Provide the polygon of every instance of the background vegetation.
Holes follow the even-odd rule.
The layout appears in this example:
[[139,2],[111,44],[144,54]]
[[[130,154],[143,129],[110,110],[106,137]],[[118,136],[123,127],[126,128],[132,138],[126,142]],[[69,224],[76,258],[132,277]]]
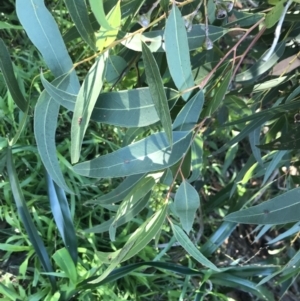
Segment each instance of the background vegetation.
[[207,1],[77,0],[11,0],[1,2],[0,84],[0,167],[1,173],[0,208],[1,300],[299,300],[298,281],[300,258],[298,231],[300,223],[299,131],[299,31],[299,0],[239,1]]

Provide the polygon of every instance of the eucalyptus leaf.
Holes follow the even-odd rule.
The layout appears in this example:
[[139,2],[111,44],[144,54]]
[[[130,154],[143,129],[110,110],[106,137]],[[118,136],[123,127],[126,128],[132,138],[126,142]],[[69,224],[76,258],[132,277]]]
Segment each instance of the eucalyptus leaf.
[[176,192],[174,200],[174,206],[177,213],[180,219],[181,224],[186,233],[189,234],[193,226],[196,211],[197,211],[200,205],[200,198],[197,192],[194,187],[185,180],[183,180]]
[[173,148],[168,143],[165,133],[157,133],[130,145],[122,148],[114,152],[107,155],[101,156],[92,160],[78,164],[74,166],[74,171],[79,174],[86,176],[98,178],[105,178],[120,177],[149,172],[163,169],[173,165],[180,160],[180,159],[189,147],[191,136],[191,132],[173,132]]
[[300,188],[295,188],[280,195],[270,200],[256,206],[236,212],[232,213],[225,217],[225,220],[239,223],[248,224],[284,224],[299,221],[300,199]]

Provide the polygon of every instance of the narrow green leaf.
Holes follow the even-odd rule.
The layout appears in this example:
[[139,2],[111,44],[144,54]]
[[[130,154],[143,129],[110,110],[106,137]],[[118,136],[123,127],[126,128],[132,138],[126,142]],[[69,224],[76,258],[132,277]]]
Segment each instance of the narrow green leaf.
[[172,228],[174,235],[176,239],[185,250],[195,259],[201,264],[215,271],[219,272],[220,270],[202,254],[201,253],[194,245],[189,238],[181,228],[171,223]]
[[94,50],[96,50],[95,43],[95,38],[94,31],[90,23],[90,22],[86,5],[85,0],[65,0],[65,3],[67,7],[73,21],[78,31],[85,42]]
[[[11,189],[18,211],[20,218],[23,223],[29,238],[42,265],[45,271],[51,273],[53,271],[50,260],[43,242],[39,235],[28,210],[26,202],[22,191],[19,183],[12,156],[12,151],[9,146],[7,149],[7,170],[11,187]],[[51,285],[54,290],[56,289],[56,282],[53,276],[48,275]]]
[[120,2],[122,1],[118,1],[116,5],[111,9],[107,16],[107,20],[110,26],[115,29],[109,30],[105,29],[107,28],[101,27],[100,29],[96,34],[96,41],[97,51],[101,51],[108,46],[113,42],[114,42],[117,37],[119,29],[121,25],[121,15]]
[[[16,0],[16,9],[18,17],[26,32],[30,39],[41,53],[46,63],[56,78],[72,70],[73,65],[56,23],[53,17],[47,9],[43,0]],[[77,93],[79,88],[79,82],[75,72],[73,71],[70,76],[70,84],[73,92]]]
[[27,107],[27,102],[24,97],[21,91],[17,81],[15,77],[13,67],[9,53],[5,44],[1,38],[0,41],[0,67],[8,89],[14,101],[19,108],[24,112],[26,111]]
[[[278,43],[273,54],[272,55],[269,60],[265,61],[263,59],[265,54],[263,54],[261,58],[253,65],[247,70],[237,75],[235,79],[235,82],[245,84],[249,84],[253,83],[258,80],[259,76],[260,76],[273,67],[279,59],[283,54],[285,49],[285,41],[281,41],[283,42]],[[269,51],[267,49],[266,53]]]
[[[167,61],[171,76],[177,88],[181,91],[185,90],[194,86],[194,82],[191,67],[189,52],[188,40],[185,26],[184,21],[179,10],[176,5],[173,5],[172,9],[166,22],[164,39],[165,43]],[[191,92],[187,92],[182,95],[185,101],[190,97]]]
[[254,131],[249,134],[249,140],[251,149],[254,156],[258,163],[262,166],[263,166],[263,162],[261,156],[261,152],[259,148],[256,146],[259,144],[260,138],[261,127],[257,127]]
[[[46,91],[43,91],[40,96],[38,100],[35,108],[34,117],[34,131],[35,137],[37,144],[38,150],[45,167],[47,171],[50,175],[53,180],[57,183],[57,185],[64,189],[66,192],[73,193],[71,189],[67,186],[60,168],[56,153],[55,137],[55,133],[57,125],[57,119],[59,111],[59,104],[54,101],[47,93]],[[53,81],[53,84],[56,85],[63,90],[64,89],[68,89],[69,85],[69,78],[65,76],[60,77],[62,78],[58,78]]]
[[[150,125],[159,121],[159,118],[155,109],[149,88],[142,88],[115,92],[103,93],[99,95],[92,113],[91,119],[98,122],[125,127],[141,127]],[[46,90],[53,98],[57,102],[69,110],[74,111],[75,102],[77,97],[76,95],[57,88],[56,86],[46,80],[41,73],[41,80]],[[169,110],[174,106],[179,96],[178,91],[168,88],[164,88],[168,99]]]
[[120,205],[113,222],[110,227],[109,232],[110,237],[111,241],[115,241],[115,235],[118,224],[118,221],[131,210],[131,208],[135,207],[138,202],[150,191],[155,184],[155,180],[151,177],[146,177],[139,182],[130,192],[124,199]]
[[300,199],[300,188],[295,188],[259,205],[246,209],[236,212],[232,213],[225,217],[225,220],[239,223],[250,224],[284,224],[299,221]]
[[278,2],[267,14],[265,18],[265,24],[267,28],[270,28],[274,26],[279,20],[281,16],[283,11],[284,11],[284,7],[285,3],[284,1],[278,1]]
[[105,72],[106,64],[106,60],[108,56],[108,52],[106,52],[100,56],[89,71],[83,83],[76,100],[72,122],[71,133],[71,159],[72,163],[78,162],[80,154],[81,146],[83,139],[85,133],[88,126],[91,115],[98,97],[102,88]]
[[275,155],[272,160],[267,167],[265,171],[263,182],[262,181],[261,187],[263,187],[271,175],[278,166],[280,164],[281,160],[283,157],[287,152],[288,151],[277,151]]
[[213,98],[209,103],[207,108],[206,111],[205,116],[211,116],[219,107],[223,101],[226,93],[228,91],[228,87],[230,83],[232,74],[232,68],[230,71],[226,73],[223,79],[220,84],[220,86],[216,88],[216,90],[215,94]]
[[113,29],[108,22],[105,14],[103,4],[103,0],[89,0],[92,11],[101,27],[102,27],[108,30],[112,30]]
[[110,192],[94,200],[88,201],[84,205],[91,204],[95,205],[98,204],[110,204],[117,203],[123,200],[125,196],[129,193],[131,189],[136,186],[137,182],[138,184],[144,176],[144,174],[138,174],[127,177],[120,185]]
[[47,172],[45,172],[46,176],[47,187],[48,195],[53,216],[57,227],[59,231],[64,243],[72,258],[75,265],[77,264],[78,253],[77,252],[77,239],[69,207],[64,191],[59,186],[55,185]]
[[185,131],[192,130],[198,121],[204,102],[204,95],[202,90],[201,90],[197,92],[197,94],[193,96],[193,98],[189,100],[178,114],[175,119],[172,127],[174,131]]
[[197,192],[193,186],[189,184],[186,180],[183,180],[178,189],[175,195],[174,202],[175,209],[180,219],[181,224],[186,233],[188,234],[192,228],[195,218],[195,214],[198,209],[200,205],[200,198]]
[[146,77],[149,88],[155,108],[161,122],[167,138],[170,145],[172,145],[172,123],[169,110],[168,103],[159,69],[155,60],[151,52],[144,42],[142,45],[142,49],[144,61]]
[[70,256],[70,253],[64,248],[57,250],[52,256],[57,265],[67,276],[73,285],[76,285],[77,283],[77,271],[74,262]]
[[190,184],[191,183],[195,181],[200,178],[201,172],[201,168],[203,160],[203,141],[201,137],[200,136],[196,136],[193,141],[192,143],[191,150],[191,165],[192,175],[191,175],[188,180]]
[[[118,227],[124,224],[129,222],[142,210],[148,205],[149,199],[151,195],[151,191],[142,198],[126,211],[126,213],[119,218],[114,226]],[[84,230],[85,233],[102,233],[108,231],[114,220],[114,217],[109,220],[104,222],[97,226],[87,229]]]
[[79,174],[86,176],[100,178],[122,177],[130,175],[139,174],[163,169],[173,165],[180,160],[180,159],[189,147],[191,138],[191,132],[173,132],[173,147],[171,148],[167,141],[165,133],[159,132],[148,137],[114,152],[74,166],[74,171]]

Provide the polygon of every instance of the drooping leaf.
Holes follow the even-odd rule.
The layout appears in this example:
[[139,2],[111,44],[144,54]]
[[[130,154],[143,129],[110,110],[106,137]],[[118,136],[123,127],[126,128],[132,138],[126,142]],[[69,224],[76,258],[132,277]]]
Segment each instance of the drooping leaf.
[[46,176],[47,187],[48,195],[53,216],[57,226],[66,248],[68,251],[75,265],[77,264],[78,253],[77,252],[77,239],[75,230],[71,216],[70,210],[64,191],[56,184],[52,180],[47,172],[45,172]]
[[121,17],[120,2],[122,1],[118,1],[117,3],[108,14],[107,16],[107,20],[108,24],[113,28],[109,30],[108,31],[105,27],[101,26],[100,30],[96,33],[96,44],[98,51],[101,51],[112,43],[116,38],[118,34],[119,28],[121,24]]
[[187,150],[189,146],[191,137],[191,132],[173,132],[173,147],[171,148],[167,141],[165,133],[159,132],[148,137],[114,152],[74,166],[74,171],[79,174],[90,177],[103,178],[120,177],[137,174],[160,170],[171,166],[180,160],[180,159]]
[[77,272],[75,264],[66,248],[64,248],[57,250],[52,256],[54,260],[57,265],[61,270],[61,271],[65,273],[67,277],[75,287],[76,283],[77,285]]
[[[31,217],[21,188],[19,182],[16,170],[13,161],[12,155],[12,151],[11,147],[7,147],[7,170],[12,193],[17,207],[20,218],[23,223],[29,238],[42,265],[45,271],[49,273],[53,272],[52,266],[46,249],[42,240],[40,237]],[[56,280],[52,275],[48,275],[51,285],[52,289],[56,290]]]
[[[184,21],[179,10],[176,5],[173,5],[172,9],[166,22],[164,38],[166,51],[166,55],[169,69],[173,80],[177,88],[181,91],[185,90],[194,86],[194,82],[192,73],[191,69],[191,65],[189,51],[188,40],[185,26]],[[191,91],[189,92],[185,93],[181,96],[186,100],[190,97]]]
[[112,223],[109,229],[109,233],[111,241],[115,241],[115,235],[119,220],[131,210],[131,208],[135,207],[138,202],[150,191],[155,184],[154,178],[150,177],[146,177],[139,182],[130,192],[124,199],[120,205]]
[[15,77],[13,67],[10,56],[5,44],[1,38],[0,41],[0,67],[8,89],[14,101],[19,108],[24,112],[26,111],[27,106],[27,102],[24,97],[21,91],[17,81]]
[[235,222],[247,224],[284,224],[299,221],[300,199],[300,188],[295,188],[280,195],[270,200],[256,206],[236,212],[232,213],[225,217],[225,220]]
[[156,112],[159,117],[160,121],[165,132],[167,138],[170,145],[172,145],[172,123],[169,110],[167,98],[165,92],[164,87],[157,64],[151,52],[147,46],[143,42],[142,48],[145,70],[147,81]]
[[228,87],[230,83],[232,74],[232,68],[230,71],[225,74],[224,78],[221,82],[219,87],[216,88],[216,90],[215,94],[213,98],[209,103],[207,108],[205,112],[208,112],[204,115],[207,116],[211,116],[219,107],[224,99],[225,95],[228,90]]
[[201,168],[203,160],[203,141],[201,137],[197,136],[196,136],[193,141],[192,143],[191,150],[191,167],[192,173],[190,177],[188,178],[188,182],[191,183],[195,181],[200,178],[201,172]]
[[[92,113],[91,118],[92,120],[103,123],[126,127],[141,127],[150,125],[159,121],[159,119],[153,103],[149,88],[138,88],[140,89],[127,90],[115,92],[103,93],[99,95]],[[65,107],[69,110],[73,111],[77,96],[75,94],[69,93],[57,88],[52,84],[45,80],[45,79],[41,74],[41,79],[44,86],[48,93],[61,105]],[[178,92],[169,88],[164,88],[168,99],[169,110],[174,106],[179,96]]]
[[[57,185],[64,189],[66,192],[73,193],[71,189],[67,186],[60,168],[56,153],[55,138],[55,133],[57,125],[57,119],[59,111],[59,104],[54,101],[48,94],[46,91],[43,91],[40,96],[38,100],[35,108],[34,117],[34,131],[35,137],[37,144],[38,150],[45,167],[47,171],[50,175]],[[56,78],[52,83],[62,89],[68,89],[69,85],[69,78],[65,76],[60,77],[62,78]]]
[[262,166],[263,166],[263,162],[261,156],[261,152],[259,148],[257,146],[259,143],[260,139],[260,135],[261,127],[257,127],[254,131],[249,134],[249,140],[251,149],[254,156],[258,163]]
[[271,57],[267,61],[263,61],[264,55],[253,65],[247,70],[241,73],[236,76],[235,81],[238,83],[245,84],[249,84],[253,83],[258,80],[259,76],[260,76],[273,67],[279,59],[283,54],[285,49],[285,41],[281,41],[283,42],[278,43]]
[[185,233],[180,227],[171,223],[172,228],[174,235],[176,239],[185,250],[196,260],[201,264],[215,271],[221,271],[211,262],[198,250]]
[[72,163],[78,162],[80,154],[81,146],[83,139],[85,133],[89,123],[90,118],[99,94],[102,88],[105,72],[106,65],[106,61],[108,56],[108,52],[105,52],[98,58],[86,76],[78,95],[76,101],[72,120],[71,135],[71,159]]
[[[149,200],[151,193],[152,192],[148,192],[148,193],[131,207],[126,211],[124,215],[122,215],[116,222],[114,227],[118,227],[128,222],[132,221],[132,219],[148,205]],[[102,233],[108,231],[110,227],[114,221],[114,217],[113,217],[109,220],[104,222],[99,225],[89,228],[84,230],[85,233]]]
[[94,204],[92,205],[101,204],[110,204],[119,202],[123,200],[123,199],[136,184],[140,182],[140,181],[144,176],[144,174],[136,174],[126,178],[120,185],[110,192],[94,200],[88,201],[84,204]]
[[107,30],[111,30],[113,29],[109,23],[106,17],[103,4],[103,0],[89,0],[92,11],[97,20],[101,27],[105,28]]
[[192,228],[195,218],[195,214],[198,209],[200,205],[200,198],[197,192],[194,187],[185,180],[183,180],[176,192],[174,200],[174,206],[177,213],[180,219],[181,224],[186,233],[188,234]]
[[183,131],[192,130],[196,124],[199,118],[204,102],[204,94],[202,90],[201,90],[197,92],[197,94],[193,96],[193,98],[189,100],[187,104],[185,104],[181,111],[178,114],[175,119],[172,127],[174,131]]
[[[67,51],[55,20],[47,9],[43,0],[16,0],[16,9],[18,17],[28,36],[41,53],[47,65],[56,78],[72,70],[73,64]],[[77,93],[79,88],[79,82],[75,72],[73,71],[70,75],[70,91]]]
[[84,41],[94,50],[96,50],[95,43],[95,38],[94,31],[90,23],[90,21],[86,5],[85,0],[65,0],[65,3],[73,21],[74,22],[77,29]]
[[136,254],[146,246],[154,237],[161,227],[165,219],[167,211],[167,206],[165,206],[144,222],[142,226],[137,229],[130,237],[127,242],[122,249],[115,252],[115,256],[113,257],[111,265],[108,268],[101,276],[94,280],[89,283],[98,283],[108,276],[117,265],[121,262],[128,260]]

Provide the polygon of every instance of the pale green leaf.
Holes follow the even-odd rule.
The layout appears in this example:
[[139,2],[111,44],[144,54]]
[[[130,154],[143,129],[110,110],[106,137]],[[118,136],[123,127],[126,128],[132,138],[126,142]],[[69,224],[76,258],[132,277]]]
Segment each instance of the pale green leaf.
[[[167,60],[170,73],[175,84],[177,88],[181,91],[185,90],[194,86],[194,81],[191,69],[191,64],[190,60],[188,40],[185,26],[184,21],[179,10],[176,5],[173,5],[172,9],[166,22],[165,33],[164,37],[166,53]],[[181,96],[186,100],[190,97],[191,91],[189,92],[185,93]]]
[[107,155],[101,156],[92,160],[78,164],[74,167],[74,171],[79,174],[90,177],[103,178],[122,177],[130,175],[139,174],[163,169],[173,165],[180,160],[180,159],[189,147],[191,138],[191,132],[173,132],[173,147],[171,148],[167,141],[165,133],[159,132],[139,141]]
[[106,61],[108,56],[108,52],[105,52],[98,58],[86,76],[78,95],[76,100],[72,122],[71,133],[71,159],[72,163],[76,163],[79,160],[82,141],[90,120],[91,115],[98,97],[102,88],[105,72],[106,65]]
[[95,38],[94,31],[92,27],[90,22],[86,5],[85,0],[65,0],[65,3],[67,7],[73,21],[78,31],[85,42],[94,50],[96,50],[95,43]]
[[186,233],[188,234],[192,228],[194,221],[196,212],[200,205],[200,199],[199,195],[193,186],[185,180],[183,180],[176,192],[174,202],[175,209],[180,219],[181,224]]
[[299,221],[300,199],[300,188],[295,188],[280,195],[270,200],[256,206],[236,212],[232,213],[225,217],[225,221],[226,220],[239,223],[250,224],[284,224]]
[[103,0],[89,0],[92,11],[96,18],[100,26],[106,29],[107,30],[111,30],[113,29],[109,23],[107,19],[104,11]]
[[115,218],[114,216],[114,220],[109,229],[109,233],[111,241],[115,241],[115,235],[119,220],[129,212],[152,188],[155,184],[154,178],[150,177],[146,177],[139,182],[130,192],[124,199],[120,205],[117,212]]
[[144,61],[146,77],[149,88],[155,108],[167,137],[169,144],[172,145],[172,123],[169,110],[167,98],[166,96],[162,79],[160,75],[159,69],[155,60],[151,52],[144,42],[142,45],[142,49]]
[[171,223],[172,228],[174,235],[176,239],[180,244],[189,254],[190,255],[201,264],[215,271],[219,272],[220,270],[211,262],[198,250],[185,233],[180,227]]
[[183,131],[192,130],[195,126],[200,116],[201,111],[204,103],[204,95],[202,90],[201,90],[197,92],[197,94],[193,96],[193,98],[189,100],[187,104],[185,104],[181,111],[178,114],[175,119],[172,127],[174,131]]

